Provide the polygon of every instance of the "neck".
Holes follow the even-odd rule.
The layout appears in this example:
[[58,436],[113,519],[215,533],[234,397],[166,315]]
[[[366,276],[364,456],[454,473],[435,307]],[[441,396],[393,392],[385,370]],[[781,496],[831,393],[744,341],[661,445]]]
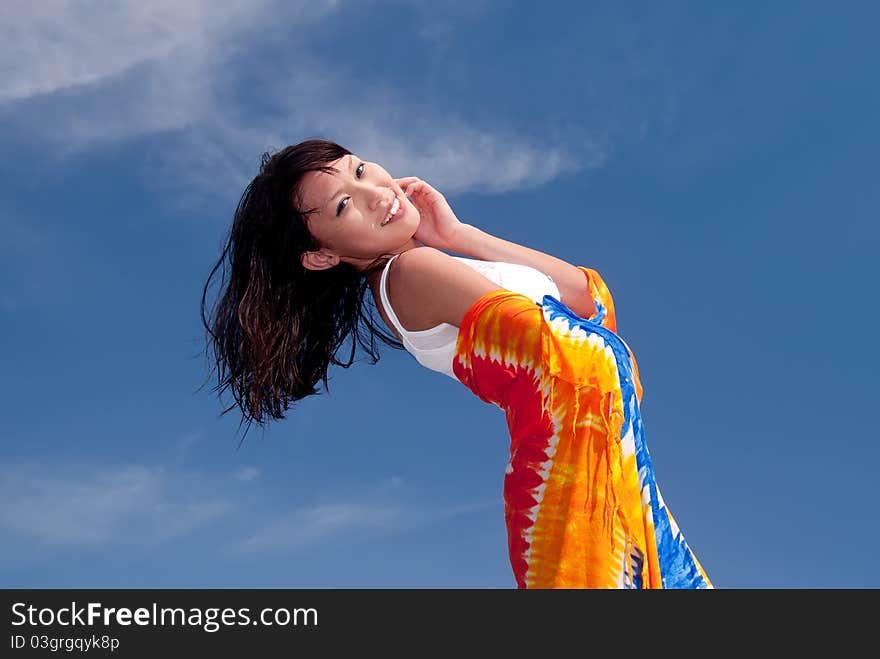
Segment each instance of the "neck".
[[[392,256],[399,254],[416,247],[422,246],[422,244],[411,237],[403,246],[388,253]],[[368,282],[375,293],[378,291],[382,270],[380,269],[368,276]],[[365,267],[369,265],[369,261],[362,261],[362,266]]]

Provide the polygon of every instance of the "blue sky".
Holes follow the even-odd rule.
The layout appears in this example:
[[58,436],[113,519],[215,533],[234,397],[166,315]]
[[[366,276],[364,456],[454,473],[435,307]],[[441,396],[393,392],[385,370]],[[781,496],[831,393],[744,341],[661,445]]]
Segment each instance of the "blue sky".
[[879,587],[880,578],[865,560],[878,541],[878,433],[871,400],[877,395],[878,169],[880,98],[875,30],[880,13],[871,3],[695,3],[411,2],[406,0],[185,2],[56,2],[3,6],[0,99],[0,389],[4,418],[0,448],[0,583],[8,587],[515,587],[507,556],[501,491],[509,444],[503,414],[454,381],[383,345],[381,361],[331,369],[330,392],[304,400],[265,432],[254,427],[239,450],[238,418],[202,384],[209,372],[198,309],[202,286],[222,247],[235,204],[264,152],[314,136],[334,139],[398,176],[419,175],[444,193],[463,222],[600,272],[616,298],[619,330],[638,358],[644,389],[643,418],[661,492],[716,587]]

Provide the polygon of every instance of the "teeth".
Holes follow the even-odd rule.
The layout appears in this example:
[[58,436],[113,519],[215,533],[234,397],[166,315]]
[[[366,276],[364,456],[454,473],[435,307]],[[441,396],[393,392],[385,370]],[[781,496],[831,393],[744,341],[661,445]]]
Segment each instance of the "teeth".
[[399,200],[396,196],[388,215],[385,219],[381,224],[383,226],[389,222],[392,217],[396,214],[399,209],[400,204]]

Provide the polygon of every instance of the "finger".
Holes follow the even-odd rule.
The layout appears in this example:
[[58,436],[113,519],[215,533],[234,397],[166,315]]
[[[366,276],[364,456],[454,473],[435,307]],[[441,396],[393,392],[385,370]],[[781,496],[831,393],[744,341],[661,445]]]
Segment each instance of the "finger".
[[424,182],[417,179],[409,183],[403,187],[405,195],[410,196],[423,191],[424,187]]

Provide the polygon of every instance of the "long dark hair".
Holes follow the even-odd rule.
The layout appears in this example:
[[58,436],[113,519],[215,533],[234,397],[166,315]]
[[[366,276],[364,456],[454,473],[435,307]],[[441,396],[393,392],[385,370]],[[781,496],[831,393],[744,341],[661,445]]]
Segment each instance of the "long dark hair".
[[[300,254],[321,248],[308,230],[305,217],[314,210],[299,208],[300,184],[307,171],[336,171],[328,164],[351,152],[334,142],[322,139],[311,139],[275,152],[262,154],[260,172],[246,188],[238,204],[223,252],[209,275],[202,294],[201,317],[207,332],[206,353],[213,348],[218,383],[213,389],[219,396],[228,387],[236,402],[222,411],[221,417],[238,405],[249,428],[254,420],[265,429],[266,417],[281,419],[291,403],[320,392],[315,386],[320,379],[328,392],[328,369],[330,362],[348,369],[354,361],[356,341],[369,353],[373,365],[379,360],[374,338],[400,350],[404,347],[396,337],[378,330],[371,313],[364,313],[364,298],[369,275],[385,266],[391,255],[381,255],[362,271],[344,262],[323,270],[310,270],[301,265]],[[222,265],[221,296],[212,308],[210,321],[206,316],[205,300],[211,280]],[[350,333],[353,337],[348,363],[338,360],[336,354]],[[225,262],[228,258],[230,269],[228,284]]]

